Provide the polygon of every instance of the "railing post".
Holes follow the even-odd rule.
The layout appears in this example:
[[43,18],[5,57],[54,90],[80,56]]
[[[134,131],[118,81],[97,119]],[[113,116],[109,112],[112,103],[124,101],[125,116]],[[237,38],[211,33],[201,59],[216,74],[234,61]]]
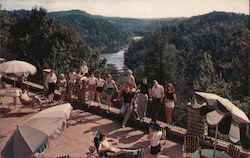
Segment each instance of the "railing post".
[[85,104],[86,100],[86,90],[87,82],[83,80],[79,82],[81,82],[81,85],[77,86],[77,98],[79,103]]
[[205,139],[205,137],[208,133],[208,126],[206,121],[206,117],[201,115],[200,113],[200,109],[195,109],[190,105],[188,105],[187,123],[187,134],[191,134],[194,135],[199,136],[200,139]]

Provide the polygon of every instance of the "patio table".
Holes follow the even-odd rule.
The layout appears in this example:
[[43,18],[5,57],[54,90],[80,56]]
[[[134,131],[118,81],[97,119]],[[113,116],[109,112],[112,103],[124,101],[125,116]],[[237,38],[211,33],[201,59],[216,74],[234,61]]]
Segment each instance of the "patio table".
[[14,88],[12,89],[6,89],[2,95],[2,96],[9,97],[13,97],[13,103],[15,107],[16,105],[16,98],[20,96],[20,89],[18,88]]
[[[214,150],[212,149],[201,149],[201,155],[202,155],[208,158],[213,158]],[[231,156],[230,156],[226,153],[221,151],[215,150],[215,158],[231,158]],[[193,153],[192,158],[200,158],[199,150],[197,150]]]

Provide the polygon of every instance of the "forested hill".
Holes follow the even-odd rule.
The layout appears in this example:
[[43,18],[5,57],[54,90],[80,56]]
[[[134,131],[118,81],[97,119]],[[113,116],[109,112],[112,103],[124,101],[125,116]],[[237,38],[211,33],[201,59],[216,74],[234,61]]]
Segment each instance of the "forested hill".
[[117,25],[111,23],[103,18],[98,16],[94,16],[82,11],[78,10],[73,10],[71,11],[50,12],[49,15],[55,17],[61,23],[65,25],[68,25],[75,29],[79,33],[81,37],[87,41],[91,46],[93,48],[98,49],[103,53],[111,53],[121,48],[121,46],[127,45],[129,41],[129,37],[131,37],[131,32],[129,32],[122,28],[117,26]]
[[101,53],[112,53],[120,49],[130,43],[133,36],[144,35],[145,32],[151,31],[160,26],[164,24],[175,23],[180,21],[184,18],[176,18],[154,19],[140,19],[126,18],[112,17],[108,17],[93,15],[87,13],[83,11],[77,10],[68,11],[52,12],[48,14],[54,17],[61,23],[64,24],[69,25],[77,30],[82,38],[86,40],[93,48],[99,49]]
[[[10,12],[0,9],[0,19],[1,27],[0,32],[1,38],[0,57],[10,60],[14,59],[19,60],[23,60],[33,64],[39,69],[37,75],[42,75],[41,71],[44,68],[50,68],[54,67],[57,71],[57,73],[68,73],[71,68],[78,68],[79,66],[80,60],[85,60],[90,68],[91,71],[95,69],[96,70],[103,67],[103,63],[99,59],[99,52],[92,49],[86,41],[80,37],[78,33],[73,29],[60,24],[55,19],[48,15],[47,11],[43,8],[39,8],[35,7],[31,11],[27,11],[23,10]],[[43,77],[37,76],[41,78]]]
[[[150,32],[164,25],[172,24],[177,23],[186,18],[173,18],[151,19],[138,19],[130,18],[108,17],[100,16],[96,15],[92,15],[83,11],[77,10],[72,10],[68,11],[50,12],[47,16],[54,17],[56,21],[65,26],[72,28],[79,33],[80,37],[86,41],[90,46],[91,48],[101,52],[102,53],[111,53],[115,52],[119,50],[123,47],[126,47],[132,40],[132,36],[143,36],[145,33]],[[15,11],[9,11],[8,14],[13,18],[28,17],[31,11],[25,10],[17,10]]]
[[151,32],[165,25],[174,24],[176,24],[181,21],[187,19],[183,17],[175,18],[168,18],[150,19],[142,19],[128,18],[110,17],[104,17],[105,19],[111,23],[123,28],[125,28],[127,31],[132,32],[132,35],[137,36],[142,36],[146,33]]
[[130,45],[129,49],[125,56],[125,64],[130,68],[134,69],[138,79],[144,75],[148,76],[150,80],[157,79],[162,83],[169,82],[173,82],[180,98],[190,98],[193,91],[202,91],[213,92],[223,96],[249,104],[250,101],[249,94],[250,89],[249,84],[249,61],[248,53],[250,52],[249,39],[250,35],[249,26],[249,16],[245,15],[220,12],[213,12],[208,14],[190,18],[177,24],[165,26],[151,33],[146,34],[143,39]]

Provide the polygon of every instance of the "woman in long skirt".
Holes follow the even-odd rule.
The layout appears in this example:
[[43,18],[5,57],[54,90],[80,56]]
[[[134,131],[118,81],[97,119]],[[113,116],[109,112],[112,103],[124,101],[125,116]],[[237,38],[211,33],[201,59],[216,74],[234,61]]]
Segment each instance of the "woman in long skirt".
[[48,92],[48,99],[49,103],[53,102],[55,89],[56,87],[57,77],[55,73],[55,70],[51,69],[50,73],[47,75],[46,79],[45,86]]

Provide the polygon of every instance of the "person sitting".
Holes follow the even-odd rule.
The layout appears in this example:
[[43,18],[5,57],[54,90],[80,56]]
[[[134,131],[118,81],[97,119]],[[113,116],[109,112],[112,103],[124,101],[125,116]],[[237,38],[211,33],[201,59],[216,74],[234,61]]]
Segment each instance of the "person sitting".
[[38,104],[40,108],[41,111],[43,109],[43,105],[42,107],[41,101],[39,97],[35,96],[30,97],[26,88],[22,88],[20,92],[20,100],[22,104],[27,105],[32,105],[32,106],[36,104]]
[[112,143],[117,146],[119,143],[116,139],[110,138],[108,138],[106,134],[102,132],[100,132],[99,135],[99,139],[100,141],[98,149],[98,154],[101,154],[105,152],[109,152],[113,155],[111,156],[116,156],[124,154],[135,155],[141,155],[142,153],[142,148],[130,148],[132,149],[126,148],[127,149],[123,148],[120,148],[116,147],[111,144]]

